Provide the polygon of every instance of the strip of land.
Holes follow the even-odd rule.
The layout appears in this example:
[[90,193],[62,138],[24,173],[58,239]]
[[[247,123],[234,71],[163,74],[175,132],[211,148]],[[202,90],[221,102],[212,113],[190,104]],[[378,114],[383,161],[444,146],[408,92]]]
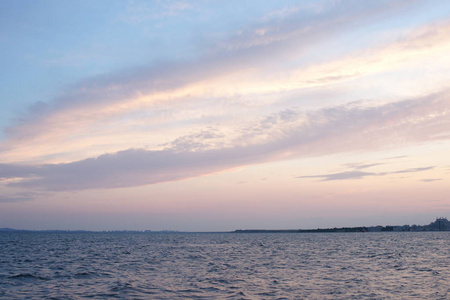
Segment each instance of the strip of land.
[[357,227],[326,228],[310,229],[284,229],[279,230],[259,229],[249,229],[241,230],[241,229],[233,231],[235,233],[318,233],[341,232],[392,232],[413,231],[417,232],[424,231],[450,231],[450,221],[447,220],[447,218],[438,218],[433,222],[427,225],[413,225],[391,226],[385,226],[377,225],[379,226]]
[[160,231],[144,230],[115,230],[101,231],[79,230],[30,230],[7,228],[0,228],[0,232],[30,232],[53,233],[133,233],[211,233],[321,233],[344,232],[394,232],[411,231],[415,232],[428,231],[450,231],[450,221],[442,217],[427,225],[421,225],[383,226],[380,225],[376,226],[368,226],[332,228],[304,229],[241,229],[229,232],[193,232],[164,230]]

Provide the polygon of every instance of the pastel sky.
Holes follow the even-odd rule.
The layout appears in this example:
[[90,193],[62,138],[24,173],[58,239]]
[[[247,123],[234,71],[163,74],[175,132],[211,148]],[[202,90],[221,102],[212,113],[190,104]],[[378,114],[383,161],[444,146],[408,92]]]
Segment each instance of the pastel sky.
[[85,0],[41,1],[7,0],[0,3],[0,226],[22,229],[153,230],[216,231],[256,228],[277,229],[383,225],[426,224],[441,216],[450,217],[450,1],[141,1]]

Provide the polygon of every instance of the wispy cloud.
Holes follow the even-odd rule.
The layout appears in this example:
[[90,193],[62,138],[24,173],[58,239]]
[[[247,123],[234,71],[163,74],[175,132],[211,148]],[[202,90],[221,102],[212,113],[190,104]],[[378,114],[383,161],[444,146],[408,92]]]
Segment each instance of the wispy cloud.
[[392,172],[390,173],[392,174],[396,174],[409,173],[425,171],[429,170],[434,168],[434,166],[430,167],[426,167],[414,168],[408,169]]
[[436,178],[429,178],[427,179],[423,179],[420,181],[425,182],[429,182],[440,181],[444,179]]
[[[364,75],[391,66],[392,61],[383,57],[389,52],[390,58],[400,54],[406,57],[411,52],[420,52],[425,45],[434,49],[437,42],[444,43],[445,29],[439,29],[437,36],[430,34],[415,35],[407,39],[421,39],[422,43],[414,42],[414,47],[389,46],[373,50],[370,54],[361,51],[351,56],[334,61],[299,65],[287,71],[278,72],[274,62],[281,64],[302,58],[303,53],[358,24],[371,24],[377,17],[403,9],[410,5],[407,1],[394,4],[387,2],[375,2],[363,5],[340,4],[339,9],[327,9],[305,16],[302,12],[291,9],[275,22],[272,18],[250,26],[239,35],[228,37],[222,41],[216,39],[213,53],[205,54],[200,60],[177,62],[167,62],[136,68],[88,79],[62,92],[60,96],[47,103],[37,103],[28,110],[16,124],[7,130],[7,139],[1,146],[4,161],[23,161],[25,156],[28,161],[32,160],[31,149],[35,159],[43,160],[49,154],[48,143],[52,140],[52,149],[59,149],[60,153],[70,152],[74,147],[73,142],[78,139],[80,144],[92,142],[83,140],[94,132],[123,123],[125,119],[144,110],[149,112],[145,122],[158,122],[159,112],[165,107],[173,116],[182,104],[184,109],[197,105],[199,118],[204,120],[221,110],[221,106],[237,97],[246,96],[254,103],[262,103],[261,98],[276,93],[327,85]],[[171,2],[167,10],[181,11],[190,7]],[[131,147],[143,147],[141,143],[135,142]],[[433,40],[427,44],[425,39],[432,35]],[[236,117],[230,110],[228,118]],[[185,118],[180,117],[179,122],[187,122]],[[259,30],[264,27],[264,35]]]
[[[371,151],[376,148],[381,149],[385,147],[402,146],[419,141],[433,140],[435,132],[448,130],[448,118],[444,112],[450,110],[450,102],[446,92],[422,98],[415,99],[373,107],[349,105],[329,108],[304,113],[288,111],[283,111],[262,119],[260,123],[253,124],[255,129],[251,134],[236,138],[234,142],[224,146],[220,143],[213,143],[215,139],[223,139],[223,133],[212,131],[204,131],[186,136],[169,144],[162,150],[131,149],[68,163],[33,165],[0,164],[0,178],[19,178],[23,180],[6,183],[7,186],[38,190],[56,191],[128,187],[192,178],[243,166],[293,158],[315,156],[332,153],[354,151]],[[322,180],[337,180],[394,174],[411,173],[432,170],[433,166],[406,169],[386,173],[364,172],[360,170],[377,164],[355,165],[355,170],[339,173],[305,176],[301,178],[322,178]]]
[[347,171],[345,172],[334,173],[328,174],[315,175],[305,176],[299,176],[295,178],[321,178],[323,182],[324,181],[340,180],[353,179],[360,179],[369,176],[376,176],[385,175],[385,173],[380,173],[382,174],[376,173],[357,171]]
[[360,179],[371,176],[382,176],[394,174],[411,173],[426,171],[435,168],[434,166],[428,166],[430,167],[425,167],[408,169],[390,172],[371,172],[353,171],[349,171],[334,173],[317,175],[307,176],[299,176],[295,178],[321,178],[321,181],[347,180],[350,179]]
[[376,163],[364,164],[356,163],[346,164],[347,167],[352,168],[358,170],[369,168],[376,166],[384,165],[384,163]]
[[42,193],[30,192],[20,192],[7,196],[9,195],[0,195],[0,203],[15,202],[29,201],[34,199],[38,196],[42,195]]
[[405,155],[400,155],[402,156],[388,157],[384,159],[387,160],[396,160],[404,158],[406,158],[409,156]]

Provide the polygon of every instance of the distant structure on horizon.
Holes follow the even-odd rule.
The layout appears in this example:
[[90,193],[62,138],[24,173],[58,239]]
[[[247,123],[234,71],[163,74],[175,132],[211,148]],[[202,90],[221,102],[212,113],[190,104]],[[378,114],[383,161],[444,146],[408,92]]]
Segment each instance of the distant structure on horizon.
[[368,231],[372,232],[383,231],[450,231],[450,221],[446,220],[448,219],[444,217],[439,217],[434,221],[427,225],[414,225],[392,226],[378,226],[368,227]]
[[435,226],[439,231],[449,231],[450,229],[450,223],[446,218],[442,217],[441,218],[437,218],[435,222],[430,224],[431,225]]
[[415,232],[428,231],[450,231],[450,222],[444,217],[439,217],[433,222],[427,225],[420,225],[386,226],[380,226],[382,225],[365,227],[366,226],[354,227],[330,228],[306,229],[287,229],[275,230],[257,229],[235,230],[234,233],[262,233],[269,232],[292,233],[305,233],[320,232],[324,233],[329,232],[393,232],[392,231],[396,232],[411,231]]

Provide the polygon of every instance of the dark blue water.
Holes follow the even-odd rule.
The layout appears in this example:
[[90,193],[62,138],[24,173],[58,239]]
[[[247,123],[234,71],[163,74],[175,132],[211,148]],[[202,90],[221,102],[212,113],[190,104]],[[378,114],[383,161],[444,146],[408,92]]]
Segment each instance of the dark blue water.
[[450,232],[424,232],[420,233],[320,233],[291,234],[287,233],[245,234],[222,233],[218,234],[94,233],[0,233],[0,299],[76,299],[83,298],[106,299],[116,298],[125,299],[450,299]]

